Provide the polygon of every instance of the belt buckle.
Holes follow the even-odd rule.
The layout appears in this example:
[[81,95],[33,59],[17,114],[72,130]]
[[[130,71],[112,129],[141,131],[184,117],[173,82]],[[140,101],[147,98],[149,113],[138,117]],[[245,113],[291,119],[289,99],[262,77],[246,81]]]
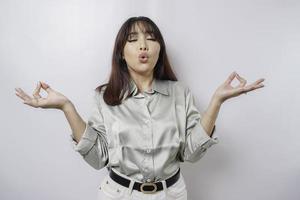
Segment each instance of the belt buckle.
[[[142,183],[140,187],[141,192],[143,192],[145,194],[152,194],[156,192],[157,190],[157,185],[154,183]],[[145,191],[144,188],[146,186],[152,186],[153,188],[153,190],[151,191]]]

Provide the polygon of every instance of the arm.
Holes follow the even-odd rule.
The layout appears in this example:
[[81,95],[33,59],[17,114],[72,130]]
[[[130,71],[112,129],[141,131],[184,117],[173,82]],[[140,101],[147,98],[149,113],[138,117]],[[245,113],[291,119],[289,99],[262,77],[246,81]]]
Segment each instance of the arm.
[[213,95],[213,97],[210,102],[208,107],[203,115],[201,120],[201,124],[207,133],[211,133],[209,134],[207,134],[211,137],[213,134],[215,126],[215,122],[219,112],[221,106],[221,102],[215,97]]
[[[195,104],[193,95],[187,86],[185,89],[185,104],[186,120],[185,137],[185,141],[183,155],[183,161],[195,162],[205,155],[207,149],[213,145],[218,143],[218,137],[209,137],[214,134],[215,128],[214,124],[217,113],[219,109],[215,101],[212,101],[205,114],[202,116],[199,111]],[[213,120],[209,115],[214,115],[215,117]]]
[[[232,72],[224,83],[219,86],[215,92],[205,113],[201,116],[198,110],[194,104],[193,96],[187,87],[185,94],[186,98],[186,116],[187,120],[186,125],[186,136],[184,152],[181,153],[183,160],[194,162],[200,159],[205,153],[208,148],[213,145],[218,143],[218,137],[212,137],[215,130],[215,122],[222,103],[226,101],[227,99],[238,96],[241,94],[245,94],[250,91],[256,90],[265,86],[261,83],[266,79],[263,78],[259,79],[250,85],[246,86],[247,81],[243,78],[239,76],[236,72]],[[235,77],[241,82],[237,87],[232,87],[231,84]]]
[[[103,117],[101,111],[100,101],[99,97],[99,93],[96,91],[94,95],[94,101],[91,114],[86,124],[77,112],[73,104],[67,97],[60,93],[54,90],[47,84],[39,81],[33,95],[35,97],[31,97],[27,94],[20,88],[16,88],[16,95],[25,101],[23,103],[36,108],[52,108],[59,109],[63,111],[67,119],[72,130],[71,139],[75,151],[79,152],[83,157],[90,165],[96,169],[100,169],[106,165],[108,161],[108,156],[106,134]],[[48,94],[47,98],[44,98],[39,94],[42,87]]]
[[80,117],[73,106],[69,105],[70,107],[65,106],[64,112],[71,127],[72,131],[71,137],[71,141],[73,145],[74,150],[80,153],[86,162],[94,168],[96,169],[100,169],[106,166],[108,162],[108,149],[107,144],[106,131],[100,103],[99,94],[98,92],[95,92],[92,106],[92,110],[86,124]]
[[[263,78],[259,79],[253,83],[247,86],[246,87],[247,80],[240,76],[234,71],[234,72],[230,74],[230,75],[224,83],[219,86],[215,92],[207,109],[201,121],[201,123],[206,131],[209,133],[211,133],[211,129],[212,130],[222,103],[229,99],[233,97],[239,96],[241,94],[247,94],[247,92],[255,90],[264,86],[265,85],[261,83],[266,79]],[[237,78],[240,83],[238,86],[234,87],[231,86],[231,82],[235,79],[233,78]],[[208,134],[210,135],[208,136],[212,136],[212,134]]]
[[77,143],[79,142],[86,128],[86,124],[81,117],[77,112],[73,104],[70,101],[64,105],[62,109],[62,110],[64,113],[71,128],[74,138]]

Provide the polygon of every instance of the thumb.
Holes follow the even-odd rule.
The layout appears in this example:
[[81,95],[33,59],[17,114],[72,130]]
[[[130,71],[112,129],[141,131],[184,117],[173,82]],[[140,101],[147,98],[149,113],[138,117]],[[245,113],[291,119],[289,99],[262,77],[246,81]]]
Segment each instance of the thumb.
[[48,92],[52,91],[52,88],[47,84],[43,82],[41,82],[41,84],[42,88]]

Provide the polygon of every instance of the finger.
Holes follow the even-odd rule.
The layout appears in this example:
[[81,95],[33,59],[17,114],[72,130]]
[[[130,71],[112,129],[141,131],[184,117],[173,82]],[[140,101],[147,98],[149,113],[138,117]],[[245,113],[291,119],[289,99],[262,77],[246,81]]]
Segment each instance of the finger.
[[262,78],[260,79],[259,79],[251,84],[251,85],[248,86],[250,87],[254,87],[258,85],[263,84],[261,83],[265,80]]
[[263,78],[261,78],[259,79],[254,83],[256,83],[258,84],[264,81],[266,79]]
[[247,80],[242,77],[238,74],[236,74],[237,79],[241,82],[240,83],[237,87],[244,87],[246,85],[247,81]]
[[259,84],[253,85],[253,84],[250,86],[245,87],[243,91],[245,93],[246,93],[250,91],[252,91],[256,89],[261,88],[265,86],[265,85],[261,83]]
[[257,85],[261,83],[266,79],[263,78],[261,78],[257,80],[250,85],[253,86]]
[[30,98],[23,97],[25,96],[20,94],[21,93],[16,92],[15,94],[23,100],[23,104],[25,104],[35,107],[37,106],[34,104],[33,98],[28,97]]
[[248,90],[248,92],[251,91],[264,87],[264,85],[258,85]]
[[260,88],[265,86],[265,85],[261,83],[257,85],[256,84],[255,89]]
[[33,96],[38,99],[39,98],[41,98],[40,93],[39,95],[41,86],[40,80],[37,84],[37,85],[33,93]]
[[48,93],[53,90],[52,89],[48,84],[47,84],[43,82],[41,82],[41,85],[44,90],[46,90],[47,94]]
[[231,73],[225,82],[226,84],[230,84],[235,77],[236,76],[236,72],[235,71]]
[[25,100],[25,98],[17,92],[15,94],[23,100]]
[[19,95],[17,95],[23,99],[23,100],[30,101],[32,98],[28,95],[20,88],[16,88],[16,92],[17,91]]
[[15,88],[16,92],[15,94],[23,100],[23,103],[29,105],[33,107],[38,107],[38,100],[34,98],[33,98],[28,95],[20,88]]
[[15,88],[16,93],[20,94],[21,93],[20,88]]
[[15,94],[23,100],[25,100],[25,98],[24,98],[22,94],[21,96],[21,92],[19,88],[15,88],[15,92],[16,90]]

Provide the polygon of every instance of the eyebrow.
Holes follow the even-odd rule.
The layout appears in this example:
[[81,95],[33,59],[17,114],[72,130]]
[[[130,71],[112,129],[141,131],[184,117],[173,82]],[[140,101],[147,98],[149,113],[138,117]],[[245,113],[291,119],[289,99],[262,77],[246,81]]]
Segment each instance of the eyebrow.
[[139,34],[136,32],[130,32],[128,36],[137,35]]

